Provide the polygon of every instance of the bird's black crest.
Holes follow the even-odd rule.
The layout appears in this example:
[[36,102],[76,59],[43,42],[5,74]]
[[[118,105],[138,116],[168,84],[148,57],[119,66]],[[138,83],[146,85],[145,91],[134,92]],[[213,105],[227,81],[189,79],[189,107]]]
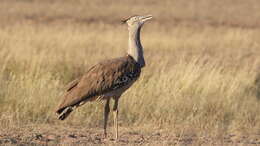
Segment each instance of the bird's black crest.
[[129,17],[122,20],[121,19],[122,24],[126,23],[129,19],[133,17],[137,16],[139,15],[133,15]]

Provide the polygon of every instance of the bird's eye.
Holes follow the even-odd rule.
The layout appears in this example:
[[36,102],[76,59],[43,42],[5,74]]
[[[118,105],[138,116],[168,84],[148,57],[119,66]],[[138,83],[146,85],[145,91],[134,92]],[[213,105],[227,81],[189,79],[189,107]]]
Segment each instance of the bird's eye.
[[125,75],[122,79],[123,82],[126,82],[128,79],[127,75],[126,77]]

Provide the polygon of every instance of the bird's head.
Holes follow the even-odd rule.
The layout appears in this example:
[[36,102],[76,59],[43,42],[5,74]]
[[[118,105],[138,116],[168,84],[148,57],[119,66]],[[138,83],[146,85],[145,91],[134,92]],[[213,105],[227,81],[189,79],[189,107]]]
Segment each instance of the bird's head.
[[146,21],[152,19],[152,15],[145,15],[143,16],[137,15],[133,16],[132,16],[126,19],[122,20],[122,23],[126,23],[128,26],[129,27],[139,27],[143,25]]

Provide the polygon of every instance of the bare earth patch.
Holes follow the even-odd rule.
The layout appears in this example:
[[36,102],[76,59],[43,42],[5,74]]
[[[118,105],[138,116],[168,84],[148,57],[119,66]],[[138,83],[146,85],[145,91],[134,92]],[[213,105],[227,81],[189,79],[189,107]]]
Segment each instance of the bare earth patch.
[[20,128],[10,128],[0,131],[0,144],[3,145],[260,145],[260,134],[239,135],[237,134],[228,134],[224,136],[216,137],[212,137],[205,135],[201,135],[185,133],[179,134],[165,130],[156,129],[152,129],[147,131],[147,129],[142,131],[140,128],[120,128],[120,137],[116,142],[113,138],[113,130],[114,129],[110,128],[109,138],[105,139],[102,134],[102,128],[91,128],[77,127],[53,126],[46,125],[42,126],[28,126]]

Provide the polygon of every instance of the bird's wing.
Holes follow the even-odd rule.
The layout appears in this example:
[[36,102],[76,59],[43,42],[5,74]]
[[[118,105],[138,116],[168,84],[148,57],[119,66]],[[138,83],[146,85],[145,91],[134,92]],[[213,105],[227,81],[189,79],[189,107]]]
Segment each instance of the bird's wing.
[[125,56],[127,57],[123,57],[102,62],[94,66],[84,75],[78,80],[71,82],[70,86],[67,91],[68,91],[59,107],[57,111],[57,113],[61,113],[66,107],[70,106],[74,106],[79,104],[83,101],[85,101],[92,98],[93,97],[101,95],[124,86],[139,77],[141,70],[140,66],[135,61],[131,56]]
[[76,86],[77,86],[77,85],[79,82],[81,78],[78,78],[74,80],[68,83],[68,84],[65,88],[67,92],[68,92]]

